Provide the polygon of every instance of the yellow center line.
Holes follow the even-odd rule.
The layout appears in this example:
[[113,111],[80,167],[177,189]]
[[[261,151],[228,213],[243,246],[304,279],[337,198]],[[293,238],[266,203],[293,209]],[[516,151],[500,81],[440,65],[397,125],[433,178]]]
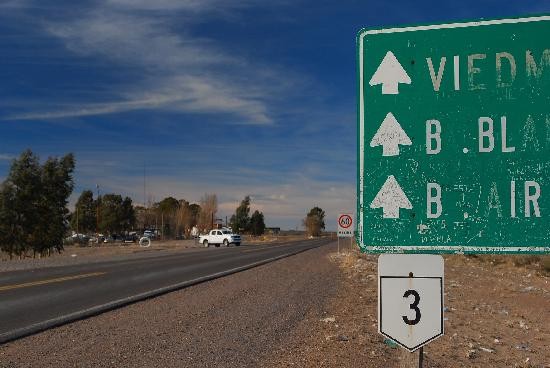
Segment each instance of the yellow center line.
[[0,287],[0,292],[10,290],[17,289],[34,286],[61,282],[91,277],[104,275],[107,272],[96,272],[94,273],[82,274],[73,276],[69,276],[57,278],[38,281],[20,284],[10,285]]

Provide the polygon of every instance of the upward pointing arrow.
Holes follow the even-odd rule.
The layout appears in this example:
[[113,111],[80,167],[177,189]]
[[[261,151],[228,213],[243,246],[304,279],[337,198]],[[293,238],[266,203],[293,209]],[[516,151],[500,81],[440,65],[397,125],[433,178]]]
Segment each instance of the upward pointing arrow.
[[386,116],[370,143],[370,147],[375,147],[381,145],[383,146],[383,156],[394,156],[399,155],[399,145],[411,145],[412,143],[410,139],[399,123],[390,111]]
[[388,51],[372,77],[369,83],[372,86],[382,84],[382,94],[399,94],[399,88],[398,90],[399,83],[411,84],[411,80],[407,73],[403,68],[395,56],[392,51]]
[[379,208],[383,208],[383,218],[393,218],[391,219],[399,218],[399,208],[412,209],[412,205],[411,203],[401,188],[393,175],[390,175],[370,205],[370,208],[376,209]]

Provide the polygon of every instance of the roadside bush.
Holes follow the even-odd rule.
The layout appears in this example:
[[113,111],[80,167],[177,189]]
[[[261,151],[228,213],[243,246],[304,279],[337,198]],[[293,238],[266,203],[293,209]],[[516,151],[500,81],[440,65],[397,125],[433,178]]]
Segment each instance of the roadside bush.
[[515,255],[517,256],[513,256],[513,264],[518,267],[525,266],[537,263],[540,261],[540,256],[532,255]]

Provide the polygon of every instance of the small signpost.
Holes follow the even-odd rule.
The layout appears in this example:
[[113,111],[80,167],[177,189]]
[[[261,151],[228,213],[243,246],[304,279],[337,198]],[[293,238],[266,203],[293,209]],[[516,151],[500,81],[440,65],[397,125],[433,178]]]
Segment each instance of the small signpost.
[[338,224],[337,234],[338,242],[338,254],[340,250],[339,239],[344,237],[350,238],[350,245],[353,240],[354,230],[354,224],[353,215],[348,213],[339,214],[337,222]]
[[[444,273],[443,258],[432,253],[550,253],[550,114],[550,14],[534,17],[364,30],[358,34],[359,99],[358,114],[358,167],[357,244],[365,252],[411,254],[382,254],[379,258],[379,332],[412,352],[443,334],[443,303]],[[422,367],[422,351],[418,363]]]
[[422,255],[382,254],[378,261],[378,283],[379,297],[378,310],[379,332],[412,352],[420,348],[429,342],[443,335],[444,330],[443,321],[443,301],[444,267],[443,258],[438,255]]

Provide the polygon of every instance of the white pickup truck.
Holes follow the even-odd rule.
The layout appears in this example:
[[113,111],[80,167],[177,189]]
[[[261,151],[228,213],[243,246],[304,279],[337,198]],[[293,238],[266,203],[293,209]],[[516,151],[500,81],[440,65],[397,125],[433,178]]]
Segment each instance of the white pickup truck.
[[218,247],[222,244],[225,246],[229,246],[230,244],[234,244],[239,247],[241,243],[241,239],[240,235],[232,233],[231,229],[222,228],[224,229],[216,229],[212,230],[206,235],[201,235],[199,238],[199,243],[205,245],[203,246],[208,247],[212,244]]

